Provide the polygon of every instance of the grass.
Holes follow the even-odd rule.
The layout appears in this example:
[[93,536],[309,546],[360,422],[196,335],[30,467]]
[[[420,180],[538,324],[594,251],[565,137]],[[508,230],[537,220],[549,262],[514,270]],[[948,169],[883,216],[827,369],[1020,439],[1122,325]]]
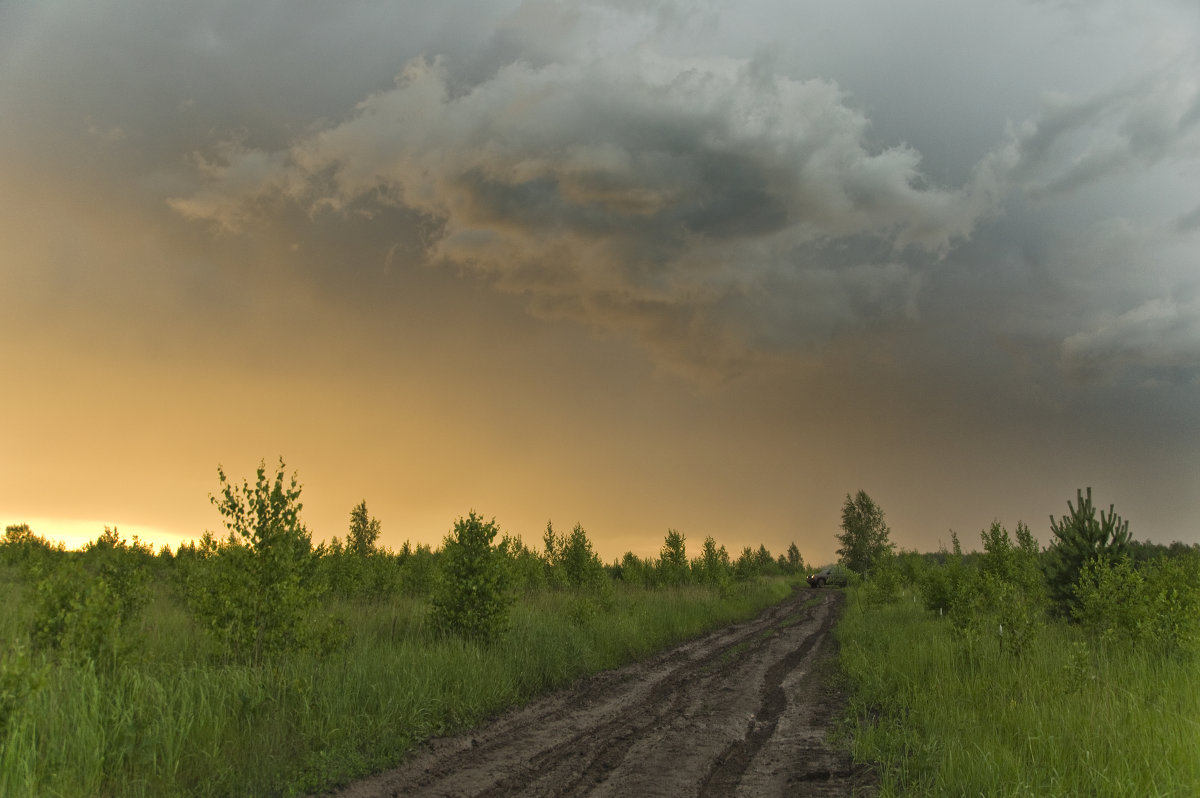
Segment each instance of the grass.
[[1019,657],[1001,650],[998,638],[968,642],[946,620],[924,610],[909,593],[891,605],[869,605],[855,588],[838,629],[843,669],[854,687],[850,724],[856,761],[877,762],[884,796],[1196,796],[1200,791],[1200,662],[1139,650],[1119,640],[1104,643],[1086,637],[1076,626],[1050,622]]
[[0,794],[7,796],[160,796],[289,795],[324,789],[395,764],[421,740],[469,727],[498,712],[598,670],[619,666],[712,628],[749,616],[787,596],[791,588],[783,579],[762,579],[728,595],[702,587],[650,590],[620,586],[603,600],[568,590],[526,594],[514,605],[509,632],[490,648],[436,636],[426,627],[426,601],[402,596],[380,603],[340,603],[329,608],[346,634],[344,645],[330,653],[298,652],[261,667],[221,665],[208,653],[206,638],[161,584],[119,666],[110,671],[35,654],[22,665],[11,646],[22,638],[27,611],[21,583],[9,572],[0,574],[0,601],[18,609],[0,618],[0,639],[8,650],[4,678],[34,685],[0,729]]

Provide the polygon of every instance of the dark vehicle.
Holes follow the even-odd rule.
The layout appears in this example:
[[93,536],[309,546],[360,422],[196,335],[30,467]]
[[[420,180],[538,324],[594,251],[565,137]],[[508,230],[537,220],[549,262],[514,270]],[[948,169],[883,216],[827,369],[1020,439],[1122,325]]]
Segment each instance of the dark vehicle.
[[819,588],[829,585],[845,586],[848,582],[848,575],[846,571],[842,566],[834,565],[820,570],[808,576],[807,581],[810,587]]

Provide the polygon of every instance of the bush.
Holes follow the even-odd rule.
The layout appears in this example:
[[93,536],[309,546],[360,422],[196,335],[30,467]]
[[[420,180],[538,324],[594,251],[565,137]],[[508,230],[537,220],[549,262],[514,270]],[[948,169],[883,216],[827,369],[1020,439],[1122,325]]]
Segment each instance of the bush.
[[701,556],[692,562],[691,567],[693,580],[701,583],[720,588],[726,587],[732,576],[732,565],[727,551],[724,546],[718,546],[712,536],[707,536],[703,544]]
[[6,526],[4,537],[0,541],[0,563],[17,566],[27,573],[39,567],[48,567],[51,563],[66,554],[64,544],[53,545],[40,536],[35,534],[27,524],[15,524]]
[[1200,652],[1200,554],[1188,557],[1162,557],[1138,567],[1128,557],[1119,560],[1095,559],[1086,563],[1076,586],[1073,618],[1097,639],[1111,645],[1137,646],[1174,656],[1190,656]]
[[148,565],[154,556],[135,540],[132,546],[127,545],[116,529],[105,528],[103,534],[82,553],[65,555],[57,564],[47,560],[49,572],[44,574],[39,567],[34,570],[33,616],[32,639],[41,649],[53,651],[77,662],[91,662],[102,668],[112,668],[124,654],[133,648],[132,627],[143,612],[148,599]]
[[544,539],[546,550],[544,554],[548,581],[552,585],[576,588],[603,589],[602,584],[608,581],[603,564],[595,553],[591,542],[582,526],[577,523],[569,535],[564,537],[555,534],[552,525],[548,523]]
[[431,595],[437,581],[437,556],[429,545],[418,543],[414,549],[407,540],[397,556],[400,572],[399,576],[401,591],[406,595],[415,597]]
[[665,536],[664,542],[657,565],[656,583],[666,586],[676,586],[684,584],[688,581],[689,573],[689,565],[686,554],[685,537],[682,533],[670,528]]
[[501,553],[492,545],[498,529],[494,520],[485,522],[472,510],[466,518],[460,518],[446,539],[441,554],[439,579],[432,603],[432,619],[435,629],[482,642],[491,642],[507,628],[508,611],[513,599],[506,583],[507,572]]
[[1085,563],[1075,587],[1073,617],[1091,635],[1107,642],[1136,639],[1139,635],[1139,628],[1149,609],[1143,575],[1128,558],[1114,561],[1095,559]]
[[9,729],[25,709],[25,705],[31,695],[41,687],[45,680],[46,668],[35,666],[26,647],[21,641],[6,644],[0,652],[0,740],[5,740]]
[[1193,549],[1190,553],[1172,557],[1160,557],[1146,568],[1146,596],[1148,609],[1139,626],[1142,636],[1164,653],[1172,655],[1193,656],[1200,654],[1200,551]]
[[894,555],[877,558],[870,574],[865,580],[864,597],[869,604],[878,605],[893,603],[899,599],[902,587],[902,576]]
[[509,584],[515,591],[532,592],[547,585],[547,566],[543,559],[535,552],[525,545],[520,536],[503,535],[497,548],[507,567]]
[[318,564],[313,554],[310,535],[300,519],[300,488],[295,473],[286,484],[283,460],[273,479],[268,479],[264,463],[259,466],[255,485],[234,486],[219,466],[218,471],[221,487],[220,495],[210,497],[221,514],[229,534],[222,542],[206,531],[194,555],[187,558],[186,588],[191,609],[230,660],[257,663],[283,652],[305,647],[321,636],[315,634],[315,606],[323,591],[315,577]]
[[639,587],[647,587],[653,584],[655,574],[654,563],[639,557],[631,552],[626,552],[619,563],[613,566],[614,576],[627,584]]

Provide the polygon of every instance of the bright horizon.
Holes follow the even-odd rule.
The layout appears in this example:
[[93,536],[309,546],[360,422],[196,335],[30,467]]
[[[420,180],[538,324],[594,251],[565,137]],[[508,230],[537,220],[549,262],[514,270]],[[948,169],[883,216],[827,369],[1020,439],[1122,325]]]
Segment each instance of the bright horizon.
[[795,542],[808,562],[832,562],[844,496],[864,489],[884,511],[898,547],[934,552],[953,529],[968,548],[993,521],[1028,524],[1042,546],[1080,488],[1120,514],[1140,541],[1200,543],[1200,7],[1175,1],[958,4],[946,0],[724,4],[460,0],[382,5],[364,0],[278,12],[255,4],[66,1],[0,6],[0,298],[0,374],[0,518],[48,537],[94,540],[106,525],[184,541],[224,529],[210,501],[219,464],[237,482],[282,458],[303,484],[304,519],[316,540],[345,536],[351,508],[362,500],[383,525],[382,545],[439,544],[455,520],[473,509],[538,548],[547,519],[564,532],[582,523],[606,563],[628,551],[651,557],[671,527],[683,533],[693,554],[709,534],[733,553],[762,543],[776,555]]

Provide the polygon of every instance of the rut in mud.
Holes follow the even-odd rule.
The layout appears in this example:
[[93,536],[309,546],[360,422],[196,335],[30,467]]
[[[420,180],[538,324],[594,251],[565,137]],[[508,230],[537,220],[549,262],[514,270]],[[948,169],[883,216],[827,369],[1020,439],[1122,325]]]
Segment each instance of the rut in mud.
[[634,665],[598,675],[504,715],[472,732],[431,742],[396,769],[357,783],[336,794],[342,798],[377,796],[687,796],[841,796],[873,794],[869,772],[852,766],[849,755],[826,742],[830,722],[840,711],[844,700],[828,679],[836,657],[832,631],[845,598],[839,591],[799,591],[754,619],[722,629]]

